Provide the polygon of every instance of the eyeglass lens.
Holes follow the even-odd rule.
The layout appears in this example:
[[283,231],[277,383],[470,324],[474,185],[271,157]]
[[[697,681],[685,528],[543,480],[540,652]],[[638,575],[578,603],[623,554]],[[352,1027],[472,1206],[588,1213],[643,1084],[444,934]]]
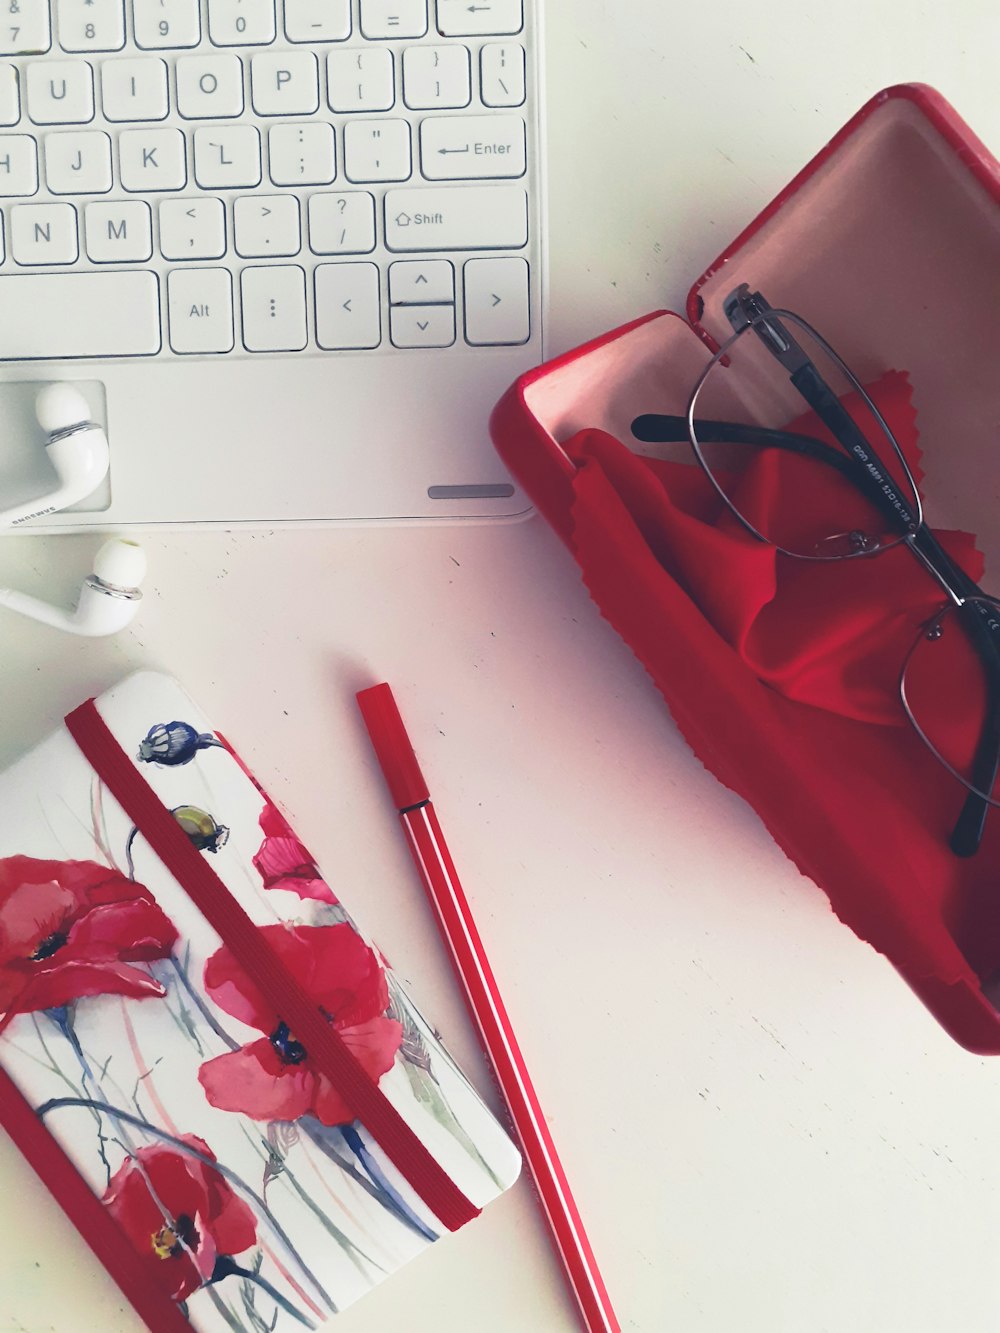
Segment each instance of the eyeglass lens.
[[[919,512],[919,503],[895,442],[870,400],[840,361],[817,339],[810,327],[789,312],[773,312],[808,357],[811,367],[793,381],[750,324],[729,340],[701,380],[691,403],[690,440],[705,470],[733,515],[754,534],[791,554],[811,559],[838,559],[873,553],[899,543],[908,533],[906,517]],[[820,412],[807,405],[819,395]],[[733,421],[748,428],[742,433],[733,430]],[[713,404],[725,405],[724,412],[713,413]]]
[[940,760],[965,786],[993,804],[1000,804],[997,758],[1000,744],[1000,602],[979,596],[958,607],[949,605],[922,629],[906,662],[901,683],[902,701],[913,725]]

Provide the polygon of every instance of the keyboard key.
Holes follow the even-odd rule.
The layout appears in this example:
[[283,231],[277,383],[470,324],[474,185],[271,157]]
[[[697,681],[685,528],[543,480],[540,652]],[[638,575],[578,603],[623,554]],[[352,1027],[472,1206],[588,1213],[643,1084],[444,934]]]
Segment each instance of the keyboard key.
[[261,178],[260,141],[258,130],[254,126],[240,125],[224,127],[199,127],[194,134],[194,167],[197,184],[202,188],[247,188],[259,185]]
[[48,0],[8,0],[0,29],[0,54],[7,55],[35,54],[49,51],[51,44],[50,20]]
[[236,199],[234,206],[234,243],[237,254],[243,257],[290,256],[299,253],[301,244],[298,200],[288,195],[253,196]]
[[308,200],[308,221],[310,249],[319,255],[369,253],[374,250],[376,242],[375,203],[373,196],[365,192],[347,192],[340,194],[314,194]]
[[434,187],[388,190],[385,197],[385,227],[387,248],[394,251],[521,248],[528,240],[527,197],[524,190],[518,187],[466,185],[462,187]]
[[380,48],[364,50],[340,49],[330,51],[327,56],[328,104],[333,111],[344,113],[377,111],[391,109],[395,102],[393,54],[389,49]]
[[487,107],[511,107],[523,105],[525,99],[525,55],[523,47],[515,44],[492,43],[483,46],[480,57],[481,89],[481,100]]
[[437,0],[438,31],[445,36],[509,35],[520,32],[523,26],[522,0],[478,0],[473,5],[467,0]]
[[59,45],[67,52],[111,51],[120,50],[125,44],[125,24],[122,0],[56,0],[56,11]]
[[10,211],[10,246],[12,257],[18,264],[29,265],[69,264],[75,262],[78,256],[77,226],[76,211],[71,204],[22,204],[13,206]]
[[164,200],[159,204],[159,241],[161,253],[169,260],[213,259],[222,257],[226,250],[226,233],[225,208],[222,199],[202,196],[197,198],[183,198]]
[[454,268],[450,261],[444,260],[413,261],[395,261],[389,268],[390,304],[425,304],[454,301]]
[[406,49],[403,56],[403,95],[405,103],[411,109],[455,108],[468,106],[471,98],[470,56],[467,47],[456,46],[412,47]]
[[27,110],[30,119],[37,124],[48,125],[90,122],[94,115],[93,73],[90,65],[83,61],[36,61],[28,63],[26,71]]
[[178,129],[164,127],[123,131],[119,136],[120,183],[126,191],[138,193],[182,189],[187,182],[184,137]]
[[16,66],[3,62],[0,66],[0,126],[11,126],[16,125],[20,117],[20,100],[19,95],[18,72]]
[[472,345],[514,345],[526,343],[530,337],[529,274],[527,262],[519,257],[471,259],[464,266],[465,317],[466,340]]
[[284,20],[285,34],[289,42],[321,42],[346,40],[351,34],[351,9],[350,0],[284,0]]
[[269,174],[275,185],[309,185],[328,184],[336,178],[335,136],[331,124],[313,122],[314,123],[273,125],[268,132]]
[[140,262],[150,259],[152,255],[151,219],[149,206],[144,201],[93,202],[86,205],[84,221],[86,255],[95,263]]
[[232,350],[234,342],[232,279],[228,269],[191,268],[171,271],[167,279],[167,302],[169,341],[172,350],[180,354],[219,353]]
[[422,173],[429,180],[520,177],[525,173],[525,123],[517,116],[482,115],[478,116],[444,116],[424,119],[420,131]]
[[45,176],[49,191],[54,194],[72,195],[109,192],[112,187],[112,161],[110,136],[100,131],[49,133],[44,140]]
[[258,115],[273,116],[307,114],[317,111],[319,106],[318,66],[313,52],[285,52],[277,54],[268,53],[253,55],[251,69],[253,107]]
[[427,9],[427,0],[360,0],[360,27],[365,38],[372,40],[395,38],[415,38],[423,36],[428,30]]
[[111,122],[156,121],[166,118],[169,108],[167,66],[163,60],[153,57],[115,59],[105,62],[101,69],[102,104],[105,117]]
[[38,173],[36,143],[33,137],[25,135],[0,135],[0,197],[22,197],[36,194],[38,187]]
[[354,349],[373,349],[381,343],[381,321],[379,271],[375,264],[365,263],[319,264],[315,270],[316,341],[320,347],[329,350]]
[[149,271],[108,271],[88,273],[9,275],[3,280],[3,319],[0,323],[0,360],[55,359],[156,354],[161,346],[157,277]]
[[411,176],[412,169],[409,121],[391,119],[376,121],[351,121],[344,128],[344,171],[349,180],[359,183],[406,180]]
[[276,34],[274,0],[208,0],[208,28],[211,42],[218,46],[265,45],[274,41]]
[[246,267],[241,274],[241,287],[243,322],[243,343],[248,350],[257,352],[302,350],[307,344],[305,273],[299,266]]
[[229,118],[239,116],[244,108],[242,63],[237,55],[221,54],[206,56],[188,56],[179,58],[176,63],[177,95],[177,108],[181,116],[188,119]]
[[201,37],[201,25],[199,0],[132,0],[135,40],[137,46],[144,49],[190,48],[198,45]]
[[451,346],[455,340],[455,306],[448,304],[435,304],[424,306],[393,306],[390,311],[390,334],[393,345],[400,348],[443,347]]

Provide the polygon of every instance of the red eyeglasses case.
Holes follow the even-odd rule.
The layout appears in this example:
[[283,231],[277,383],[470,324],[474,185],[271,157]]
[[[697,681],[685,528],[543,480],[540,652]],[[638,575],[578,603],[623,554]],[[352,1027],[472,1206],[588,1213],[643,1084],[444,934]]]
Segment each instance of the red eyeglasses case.
[[[944,596],[906,551],[878,558],[819,571],[819,582],[793,586],[768,549],[744,537],[740,566],[714,565],[693,494],[669,493],[644,464],[629,425],[640,412],[683,413],[696,378],[729,331],[722,300],[745,281],[775,305],[795,310],[825,335],[874,395],[882,394],[902,444],[918,437],[926,519],[988,592],[982,566],[1000,543],[994,451],[1000,432],[1000,376],[996,372],[1000,274],[1000,166],[944,99],[924,85],[899,85],[875,95],[693,284],[685,316],[659,310],[524,375],[495,407],[490,428],[499,454],[574,556],[596,605],[646,667],[688,743],[711,772],[750,803],[789,858],[824,890],[840,919],[887,957],[949,1033],[974,1053],[1000,1053],[1000,1015],[989,997],[1000,969],[1000,810],[991,811],[978,855],[959,859],[947,845],[964,793],[906,724],[894,683],[924,606],[930,615]],[[856,661],[816,621],[816,603],[865,620],[865,633],[846,633]],[[797,670],[790,684],[781,675],[792,640]],[[770,617],[768,650],[748,647]],[[884,696],[863,698],[871,678]],[[707,484],[693,467],[691,487]]]

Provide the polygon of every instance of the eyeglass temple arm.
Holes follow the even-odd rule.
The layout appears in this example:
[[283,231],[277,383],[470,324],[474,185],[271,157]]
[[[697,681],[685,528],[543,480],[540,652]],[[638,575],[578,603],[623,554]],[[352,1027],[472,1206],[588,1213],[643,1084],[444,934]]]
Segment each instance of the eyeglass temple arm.
[[[915,533],[921,522],[919,507],[914,515],[900,496],[892,475],[873,448],[869,440],[820,373],[812,358],[796,340],[779,317],[782,312],[775,310],[760,292],[752,292],[747,284],[742,284],[725,303],[726,314],[737,336],[749,329],[787,373],[792,385],[841,445],[892,502],[894,520],[906,531]],[[869,409],[888,435],[889,430],[875,405],[869,399]],[[899,460],[914,493],[917,487],[901,452]]]
[[[700,438],[713,443],[743,443],[766,446],[771,445],[811,455],[841,456],[833,447],[811,436],[729,421],[699,418],[696,422]],[[645,442],[658,443],[687,442],[689,438],[687,416],[679,415],[647,413],[637,416],[630,425],[633,435]]]
[[[920,515],[912,512],[901,496],[891,474],[859,427],[810,361],[790,376],[792,384],[855,462],[860,473],[871,479],[891,505],[894,520],[907,531],[916,531],[920,523]],[[903,466],[915,492],[916,486],[903,459]]]
[[[810,458],[833,468],[864,492],[878,507],[887,511],[892,519],[897,519],[896,510],[889,502],[877,482],[856,458],[816,438],[801,434],[722,421],[697,419],[698,439],[704,443],[727,443],[779,448]],[[689,441],[687,417],[672,415],[643,414],[630,424],[634,437],[646,443],[668,443]]]
[[[944,586],[954,589],[963,597],[981,595],[975,584],[958,571],[922,522],[919,514],[912,514],[898,493],[886,468],[850,415],[809,358],[804,357],[789,376],[793,385],[835,437],[858,461],[865,472],[879,471],[878,484],[892,489],[897,518],[921,544],[934,569],[944,575]],[[958,609],[987,675],[988,694],[986,708],[973,762],[972,783],[981,792],[992,792],[1000,766],[1000,655],[997,644],[977,604],[964,601]],[[989,806],[984,798],[970,790],[948,841],[954,854],[965,857],[975,854],[980,847]],[[958,587],[947,578],[957,572],[960,576]],[[909,480],[913,481],[903,459]]]

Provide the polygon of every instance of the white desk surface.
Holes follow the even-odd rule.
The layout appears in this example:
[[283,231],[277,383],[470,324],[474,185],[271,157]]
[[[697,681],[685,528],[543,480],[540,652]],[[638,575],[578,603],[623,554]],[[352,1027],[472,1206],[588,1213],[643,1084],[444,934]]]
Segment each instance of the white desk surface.
[[[624,1329],[645,1333],[994,1333],[998,1317],[1000,1063],[967,1055],[943,1034],[887,963],[834,919],[823,896],[776,849],[752,813],[693,761],[646,676],[589,602],[568,556],[538,518],[512,526],[150,536],[150,598],[131,634],[86,644],[5,615],[0,762],[17,755],[82,699],[142,664],[169,669],[183,680],[295,816],[302,833],[443,1031],[485,1095],[494,1096],[352,702],[354,688],[385,678],[395,687]],[[549,2],[548,28],[552,352],[558,352],[650,308],[681,303],[691,279],[873,91],[917,78],[938,86],[992,148],[1000,151],[1000,10],[994,0],[665,4],[659,0]],[[508,1196],[339,1318],[343,1333],[568,1333],[578,1327],[526,1178]],[[135,1333],[140,1324],[7,1140],[0,1139],[0,1329],[5,1333]],[[96,543],[86,537],[0,541],[0,581],[69,599]]]

